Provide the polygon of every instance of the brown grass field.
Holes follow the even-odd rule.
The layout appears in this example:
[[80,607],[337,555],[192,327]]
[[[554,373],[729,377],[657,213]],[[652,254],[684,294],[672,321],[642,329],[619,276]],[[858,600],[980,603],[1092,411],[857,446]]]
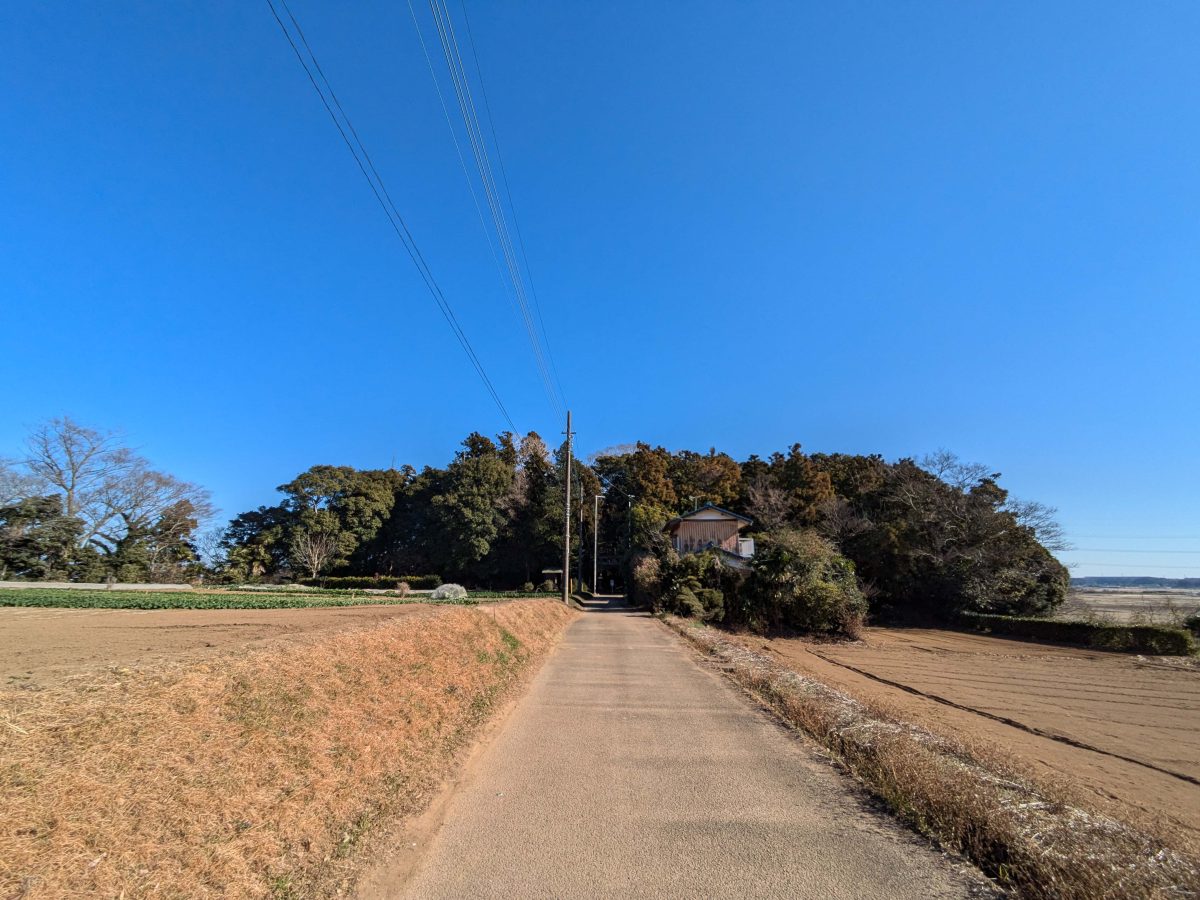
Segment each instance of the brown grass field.
[[63,610],[4,610],[2,669],[10,679],[0,690],[0,898],[297,897],[334,894],[353,882],[366,848],[393,825],[423,808],[493,709],[544,657],[575,614],[552,600],[525,600],[474,608],[422,606],[325,610],[106,612]]
[[1072,590],[1064,604],[1056,610],[1054,618],[1063,619],[1093,619],[1125,623],[1179,625],[1189,616],[1200,614],[1200,591],[1187,589],[1130,589],[1096,588]]
[[1200,849],[1200,670],[1191,659],[1157,658],[1050,646],[993,637],[934,630],[869,628],[863,641],[850,644],[823,644],[800,639],[737,638],[746,647],[766,653],[790,669],[812,677],[851,696],[888,710],[897,720],[911,722],[956,741],[996,747],[1034,775],[1074,791],[1088,805],[1125,820],[1168,826],[1192,850]]

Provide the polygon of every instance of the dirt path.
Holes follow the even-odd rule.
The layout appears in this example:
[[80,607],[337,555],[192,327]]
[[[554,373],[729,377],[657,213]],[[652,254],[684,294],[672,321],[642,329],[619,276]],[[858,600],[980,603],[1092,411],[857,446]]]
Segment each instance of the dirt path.
[[920,629],[871,629],[863,643],[848,645],[815,644],[807,641],[741,638],[749,648],[769,651],[787,665],[857,697],[883,704],[899,717],[955,738],[985,741],[1004,750],[1037,773],[1069,785],[1117,815],[1176,823],[1189,843],[1200,847],[1200,670],[1184,662],[1059,647],[961,633]]
[[135,668],[197,661],[226,653],[256,648],[276,639],[304,641],[335,631],[428,614],[437,607],[420,604],[407,605],[257,610],[125,610],[0,607],[0,686],[36,689],[73,675],[108,666]]
[[944,858],[864,802],[859,793],[802,742],[782,730],[715,673],[705,669],[679,639],[646,615],[620,611],[592,612],[576,622],[497,735],[477,755],[462,787],[444,804],[442,825],[427,839],[411,833],[404,840],[417,844],[417,862],[381,866],[361,883],[359,898],[410,897],[687,897],[938,898],[990,893],[975,871]]

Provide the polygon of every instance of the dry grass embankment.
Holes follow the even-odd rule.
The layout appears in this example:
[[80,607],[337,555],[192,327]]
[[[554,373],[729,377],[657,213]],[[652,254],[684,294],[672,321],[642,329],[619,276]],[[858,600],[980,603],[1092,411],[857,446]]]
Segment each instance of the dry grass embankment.
[[0,895],[7,897],[300,897],[329,892],[354,873],[353,850],[375,826],[421,809],[455,761],[455,754],[521,673],[543,657],[575,614],[553,602],[533,600],[477,609],[443,608],[428,616],[335,634],[310,644],[273,647],[238,657],[153,673],[115,669],[40,691],[8,690],[0,693]]
[[1048,785],[1037,784],[998,753],[981,746],[966,747],[890,717],[886,713],[792,671],[710,630],[671,616],[667,622],[693,644],[716,659],[730,677],[774,709],[784,720],[814,737],[907,823],[946,846],[963,853],[999,882],[1026,896],[1048,898],[1116,898],[1193,896],[1200,891],[1200,868],[1196,862],[1155,835],[1080,806]]

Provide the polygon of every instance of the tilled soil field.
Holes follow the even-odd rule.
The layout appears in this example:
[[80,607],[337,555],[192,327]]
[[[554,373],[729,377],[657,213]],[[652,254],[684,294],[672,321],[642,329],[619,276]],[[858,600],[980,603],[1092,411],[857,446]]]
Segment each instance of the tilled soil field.
[[860,699],[883,705],[895,716],[965,742],[984,742],[1001,748],[1034,773],[1084,794],[1089,801],[1122,817],[1171,825],[1190,846],[1200,849],[1200,671],[1191,660],[1143,657],[1049,646],[998,638],[924,629],[870,629],[864,641],[852,644],[822,644],[799,639],[740,638],[750,648],[769,651],[782,663]]
[[35,689],[102,667],[138,668],[199,661],[233,652],[256,649],[279,639],[304,642],[328,636],[334,632],[430,615],[439,608],[428,604],[410,604],[325,608],[253,610],[123,610],[31,608],[0,608],[0,687]]

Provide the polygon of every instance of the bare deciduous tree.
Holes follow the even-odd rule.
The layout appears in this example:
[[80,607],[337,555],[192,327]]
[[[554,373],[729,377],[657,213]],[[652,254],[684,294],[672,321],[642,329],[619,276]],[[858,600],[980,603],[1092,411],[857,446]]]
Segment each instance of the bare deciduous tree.
[[54,418],[36,428],[27,441],[27,457],[22,461],[38,491],[62,494],[65,515],[77,517],[84,522],[79,544],[92,544],[109,551],[130,531],[146,532],[157,527],[164,542],[185,539],[195,525],[211,517],[215,511],[207,490],[153,469],[148,461],[121,445],[117,435],[81,425],[68,417]]
[[110,478],[97,492],[97,498],[107,513],[105,525],[115,524],[120,527],[98,529],[95,536],[113,545],[119,540],[122,532],[145,531],[156,526],[163,531],[162,537],[181,540],[187,537],[196,523],[211,518],[215,511],[208,491],[198,486],[150,468],[149,463],[140,457],[133,457],[119,476]]
[[992,472],[986,465],[978,463],[964,463],[950,450],[940,449],[920,459],[921,467],[947,483],[964,491],[968,491],[986,479],[999,479],[999,473]]
[[38,495],[42,488],[42,483],[35,477],[26,471],[22,471],[20,461],[0,458],[0,507],[6,507],[14,505],[22,500]]
[[41,484],[43,490],[61,492],[65,515],[81,518],[85,526],[79,542],[85,544],[92,540],[112,517],[113,512],[103,497],[113,481],[118,480],[132,463],[133,453],[120,445],[112,432],[101,432],[78,423],[68,417],[54,418],[39,426],[27,440],[27,455],[24,462],[31,475]]
[[747,510],[754,519],[756,526],[764,530],[772,530],[783,524],[789,508],[789,498],[787,492],[776,485],[768,475],[760,475],[752,480],[747,487]]
[[195,541],[196,551],[201,562],[211,570],[219,569],[225,564],[228,552],[226,543],[227,529],[222,527],[208,529],[198,535]]
[[301,530],[294,535],[291,545],[291,558],[292,562],[308,570],[312,579],[316,579],[330,563],[339,550],[337,538],[329,532]]
[[818,509],[820,516],[819,530],[828,537],[838,542],[848,539],[868,531],[872,526],[871,520],[861,515],[842,496],[821,503]]
[[1057,509],[1037,501],[1028,501],[1009,499],[1004,506],[1005,511],[1013,515],[1019,524],[1032,530],[1040,543],[1049,550],[1057,552],[1072,549],[1062,525],[1056,519]]

